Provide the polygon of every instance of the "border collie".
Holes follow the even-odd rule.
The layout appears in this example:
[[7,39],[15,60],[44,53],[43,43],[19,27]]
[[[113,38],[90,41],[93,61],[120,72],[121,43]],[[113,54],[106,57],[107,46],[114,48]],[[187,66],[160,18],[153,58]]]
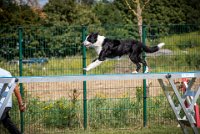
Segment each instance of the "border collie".
[[83,69],[87,71],[88,71],[96,67],[102,63],[104,61],[108,59],[119,58],[124,55],[128,55],[131,61],[135,64],[136,64],[136,71],[132,72],[133,73],[138,73],[141,67],[140,63],[147,67],[146,68],[145,73],[148,73],[148,68],[147,64],[145,60],[141,58],[141,53],[144,51],[148,53],[153,53],[157,51],[163,46],[166,44],[162,43],[161,43],[156,46],[150,47],[148,47],[144,45],[140,42],[132,39],[133,40],[119,40],[106,38],[105,36],[101,36],[97,33],[92,33],[88,35],[83,43],[87,48],[89,47],[93,47],[96,51],[98,55],[98,58],[97,58],[90,64],[85,68]]

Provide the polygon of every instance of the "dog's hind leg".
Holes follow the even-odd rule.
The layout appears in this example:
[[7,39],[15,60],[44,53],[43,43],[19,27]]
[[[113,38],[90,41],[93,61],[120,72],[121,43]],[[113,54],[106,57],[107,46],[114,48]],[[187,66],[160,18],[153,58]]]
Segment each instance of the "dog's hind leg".
[[136,71],[139,72],[139,71],[141,68],[141,67],[140,63],[136,63]]
[[136,64],[136,71],[131,72],[133,73],[138,73],[141,67],[140,62],[140,60],[136,54],[132,53],[129,55],[130,60],[135,64]]
[[88,71],[100,65],[103,61],[101,61],[97,59],[98,60],[96,60],[89,65],[85,68],[83,69],[87,71]]
[[140,63],[136,63],[136,71],[131,72],[134,73],[138,73],[141,68],[141,67]]
[[141,59],[140,57],[140,63],[144,64],[142,65],[145,66],[145,70],[144,73],[148,73],[149,71],[147,63],[145,59]]

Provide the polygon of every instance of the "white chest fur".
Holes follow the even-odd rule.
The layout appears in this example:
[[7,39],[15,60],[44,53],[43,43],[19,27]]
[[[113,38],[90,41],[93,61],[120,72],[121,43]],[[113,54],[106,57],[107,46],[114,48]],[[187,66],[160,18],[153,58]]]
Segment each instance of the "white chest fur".
[[94,48],[96,49],[95,50],[98,55],[99,55],[102,49],[102,46],[98,46]]
[[97,54],[99,55],[102,49],[102,45],[104,41],[105,37],[103,36],[98,35],[98,37],[97,42],[93,44],[93,46],[95,49]]

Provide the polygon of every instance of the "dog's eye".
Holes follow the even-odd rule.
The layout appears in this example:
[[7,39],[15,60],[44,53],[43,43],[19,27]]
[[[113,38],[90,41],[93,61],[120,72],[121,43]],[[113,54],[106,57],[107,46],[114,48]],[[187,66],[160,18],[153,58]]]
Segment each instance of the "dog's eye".
[[90,42],[93,40],[89,37],[87,40]]
[[93,37],[89,37],[87,40],[92,43],[94,43],[98,40],[97,39]]

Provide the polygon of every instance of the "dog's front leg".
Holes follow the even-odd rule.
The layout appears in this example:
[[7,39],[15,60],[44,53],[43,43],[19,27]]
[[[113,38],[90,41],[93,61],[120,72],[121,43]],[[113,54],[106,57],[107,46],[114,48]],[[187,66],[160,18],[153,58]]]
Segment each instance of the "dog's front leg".
[[85,68],[83,69],[87,71],[88,71],[100,65],[103,61],[101,61],[97,59],[98,60],[96,60],[89,65]]
[[92,62],[94,62],[99,58],[94,58],[96,59],[92,60]]

